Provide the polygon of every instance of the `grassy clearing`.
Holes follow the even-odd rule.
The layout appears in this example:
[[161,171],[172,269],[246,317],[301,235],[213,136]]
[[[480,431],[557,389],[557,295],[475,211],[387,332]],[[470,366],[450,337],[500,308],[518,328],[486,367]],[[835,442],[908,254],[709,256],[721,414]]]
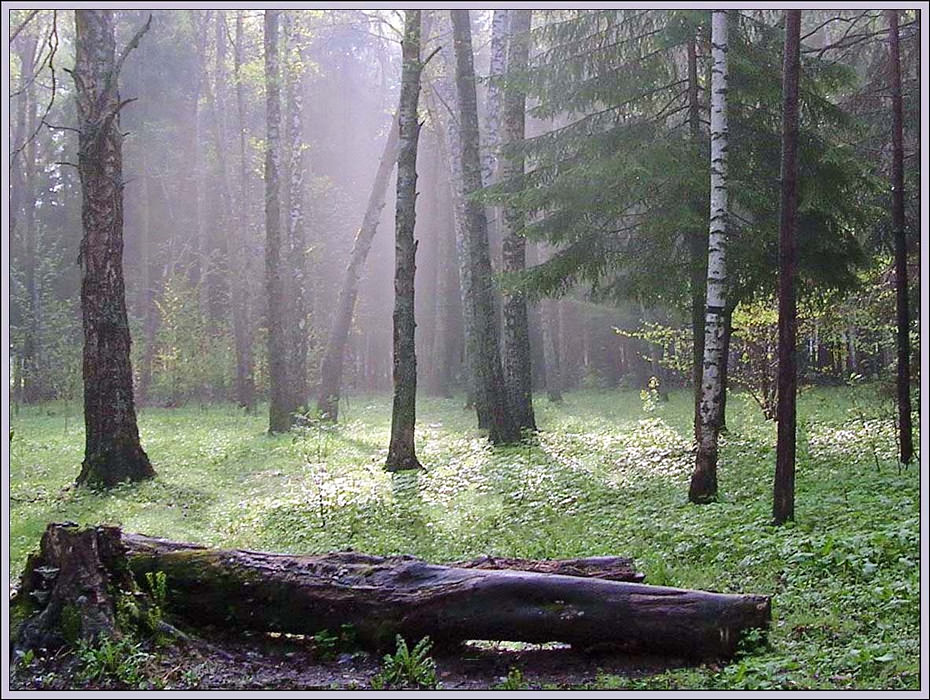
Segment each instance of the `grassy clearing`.
[[802,394],[799,407],[798,523],[779,529],[769,526],[776,431],[743,396],[733,395],[720,468],[721,502],[699,508],[685,501],[690,470],[690,394],[673,394],[669,403],[644,403],[636,392],[572,393],[561,407],[537,400],[538,421],[543,431],[534,445],[491,450],[457,400],[420,400],[417,451],[426,472],[391,476],[382,470],[390,428],[389,396],[354,398],[339,427],[314,426],[291,436],[266,436],[266,415],[242,416],[229,406],[168,410],[147,408],[140,416],[141,439],[160,475],[150,483],[121,487],[105,495],[71,488],[83,454],[83,426],[59,404],[23,409],[11,419],[11,571],[18,573],[48,521],[115,522],[127,530],[208,544],[299,553],[349,548],[380,554],[410,553],[438,562],[484,554],[539,558],[619,554],[633,556],[649,583],[774,595],[771,643],[722,668],[707,666],[636,679],[604,675],[594,688],[919,688],[919,471],[896,466],[893,423],[869,386],[852,389],[820,389]]

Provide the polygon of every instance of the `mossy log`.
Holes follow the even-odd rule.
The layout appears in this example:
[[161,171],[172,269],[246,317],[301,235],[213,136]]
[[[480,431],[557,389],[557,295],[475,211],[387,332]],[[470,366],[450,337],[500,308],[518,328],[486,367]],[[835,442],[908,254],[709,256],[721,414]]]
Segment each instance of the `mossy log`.
[[[734,595],[652,586],[591,576],[595,572],[641,578],[627,559],[617,557],[547,562],[483,558],[456,566],[434,565],[410,556],[380,557],[352,551],[313,556],[299,556],[242,550],[220,550],[101,528],[86,530],[52,524],[42,539],[42,549],[24,576],[22,595],[27,596],[46,585],[35,580],[38,562],[56,566],[54,587],[61,586],[57,613],[40,610],[22,625],[22,630],[46,629],[65,604],[81,599],[83,605],[102,604],[107,625],[113,627],[112,591],[129,570],[140,583],[148,572],[165,572],[168,610],[190,625],[309,635],[351,624],[361,645],[378,649],[390,648],[397,633],[412,641],[428,636],[440,645],[453,645],[469,639],[535,642],[564,642],[584,648],[601,647],[702,659],[731,657],[744,631],[769,626],[770,599],[760,595]],[[95,541],[96,564],[54,555],[64,537],[73,542]],[[97,570],[97,578],[88,582],[68,570],[76,562],[81,571]],[[575,576],[499,567],[505,565],[573,572]],[[102,591],[89,599],[85,590]]]
[[169,605],[194,623],[256,630],[309,634],[351,623],[361,644],[378,648],[390,647],[397,633],[412,641],[427,636],[441,645],[471,640],[503,640],[541,643],[555,641],[586,647],[609,645],[625,650],[668,654],[692,658],[724,658],[732,656],[744,631],[767,627],[770,620],[770,598],[758,595],[736,595],[687,590],[595,578],[515,570],[433,565],[410,556],[380,557],[349,551],[309,557],[240,550],[221,550],[124,533],[130,567],[139,576],[158,569],[167,575]]

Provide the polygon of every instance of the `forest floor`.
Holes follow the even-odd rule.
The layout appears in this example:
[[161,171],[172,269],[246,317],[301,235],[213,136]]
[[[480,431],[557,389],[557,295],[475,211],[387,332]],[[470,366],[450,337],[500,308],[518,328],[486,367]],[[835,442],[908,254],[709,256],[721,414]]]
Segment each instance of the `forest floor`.
[[[719,465],[721,496],[718,503],[697,507],[686,502],[691,463],[691,394],[674,391],[667,403],[632,391],[575,392],[557,406],[537,396],[538,436],[524,445],[492,450],[458,400],[423,399],[418,404],[417,453],[425,471],[392,475],[382,471],[390,427],[390,396],[352,398],[337,427],[312,422],[290,435],[268,437],[265,413],[247,417],[229,405],[141,410],[141,440],[159,474],[155,480],[102,493],[72,487],[83,453],[83,427],[78,408],[58,403],[12,411],[10,450],[10,585],[14,582],[48,522],[112,523],[128,531],[215,546],[304,553],[351,549],[377,554],[411,554],[439,563],[490,555],[540,559],[603,555],[631,556],[650,584],[773,595],[773,625],[766,642],[754,645],[729,664],[684,665],[681,660],[585,655],[566,648],[486,643],[449,654],[433,653],[443,688],[734,689],[914,689],[920,687],[920,469],[897,465],[892,403],[873,386],[805,390],[799,400],[796,522],[780,528],[770,526],[775,429],[746,395],[732,394]],[[111,667],[101,663],[101,650],[17,659],[10,680],[14,687],[54,689],[87,687],[226,688],[368,688],[382,666],[382,658],[341,648],[333,630],[304,639],[211,636],[183,646],[143,644],[114,651]]]

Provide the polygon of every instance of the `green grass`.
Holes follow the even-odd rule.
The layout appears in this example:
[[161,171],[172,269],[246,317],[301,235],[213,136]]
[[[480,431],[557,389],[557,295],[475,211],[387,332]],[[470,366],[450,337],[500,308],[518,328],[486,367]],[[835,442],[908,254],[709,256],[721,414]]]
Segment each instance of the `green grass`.
[[411,553],[439,563],[487,554],[537,558],[615,554],[632,556],[652,584],[774,595],[771,643],[724,667],[704,666],[644,678],[602,677],[597,688],[919,688],[919,470],[896,466],[893,421],[870,387],[808,391],[800,397],[796,523],[778,529],[770,525],[775,429],[744,396],[732,396],[719,469],[721,501],[697,508],[685,499],[690,468],[690,395],[681,391],[649,411],[635,391],[572,393],[560,407],[537,397],[538,444],[491,450],[458,400],[422,399],[418,406],[417,451],[426,472],[391,475],[382,470],[391,423],[388,396],[354,398],[338,428],[313,427],[293,435],[267,437],[265,413],[246,417],[229,406],[144,410],[139,418],[142,441],[158,472],[156,480],[100,494],[72,487],[83,453],[83,426],[59,404],[25,408],[12,417],[11,470],[11,572],[19,572],[48,521],[121,524],[127,530],[211,545],[306,553],[350,548],[378,554]]

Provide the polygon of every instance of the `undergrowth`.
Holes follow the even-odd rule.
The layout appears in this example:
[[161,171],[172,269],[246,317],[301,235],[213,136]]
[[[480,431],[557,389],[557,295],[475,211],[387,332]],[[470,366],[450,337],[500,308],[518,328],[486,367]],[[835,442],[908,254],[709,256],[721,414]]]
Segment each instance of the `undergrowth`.
[[632,556],[651,584],[773,595],[773,625],[767,645],[757,645],[729,665],[709,665],[635,678],[603,676],[592,687],[746,689],[785,688],[915,688],[919,686],[919,469],[897,467],[893,421],[881,405],[841,387],[803,392],[799,401],[796,523],[778,529],[770,525],[776,427],[739,393],[732,396],[719,466],[720,501],[697,508],[686,501],[691,462],[691,394],[679,392],[645,410],[637,391],[572,393],[558,406],[536,397],[539,436],[523,445],[492,450],[458,400],[422,399],[418,403],[417,454],[426,471],[392,475],[383,471],[390,425],[390,397],[355,397],[338,426],[324,428],[311,422],[291,435],[267,436],[266,412],[247,417],[230,406],[140,411],[141,440],[159,474],[151,482],[121,486],[106,494],[72,487],[82,458],[83,431],[60,404],[26,407],[13,417],[10,448],[10,517],[11,571],[17,576],[48,522],[115,523],[130,531],[217,546],[309,553],[350,548],[376,554],[410,553],[440,563],[487,555],[534,558],[615,555]]

